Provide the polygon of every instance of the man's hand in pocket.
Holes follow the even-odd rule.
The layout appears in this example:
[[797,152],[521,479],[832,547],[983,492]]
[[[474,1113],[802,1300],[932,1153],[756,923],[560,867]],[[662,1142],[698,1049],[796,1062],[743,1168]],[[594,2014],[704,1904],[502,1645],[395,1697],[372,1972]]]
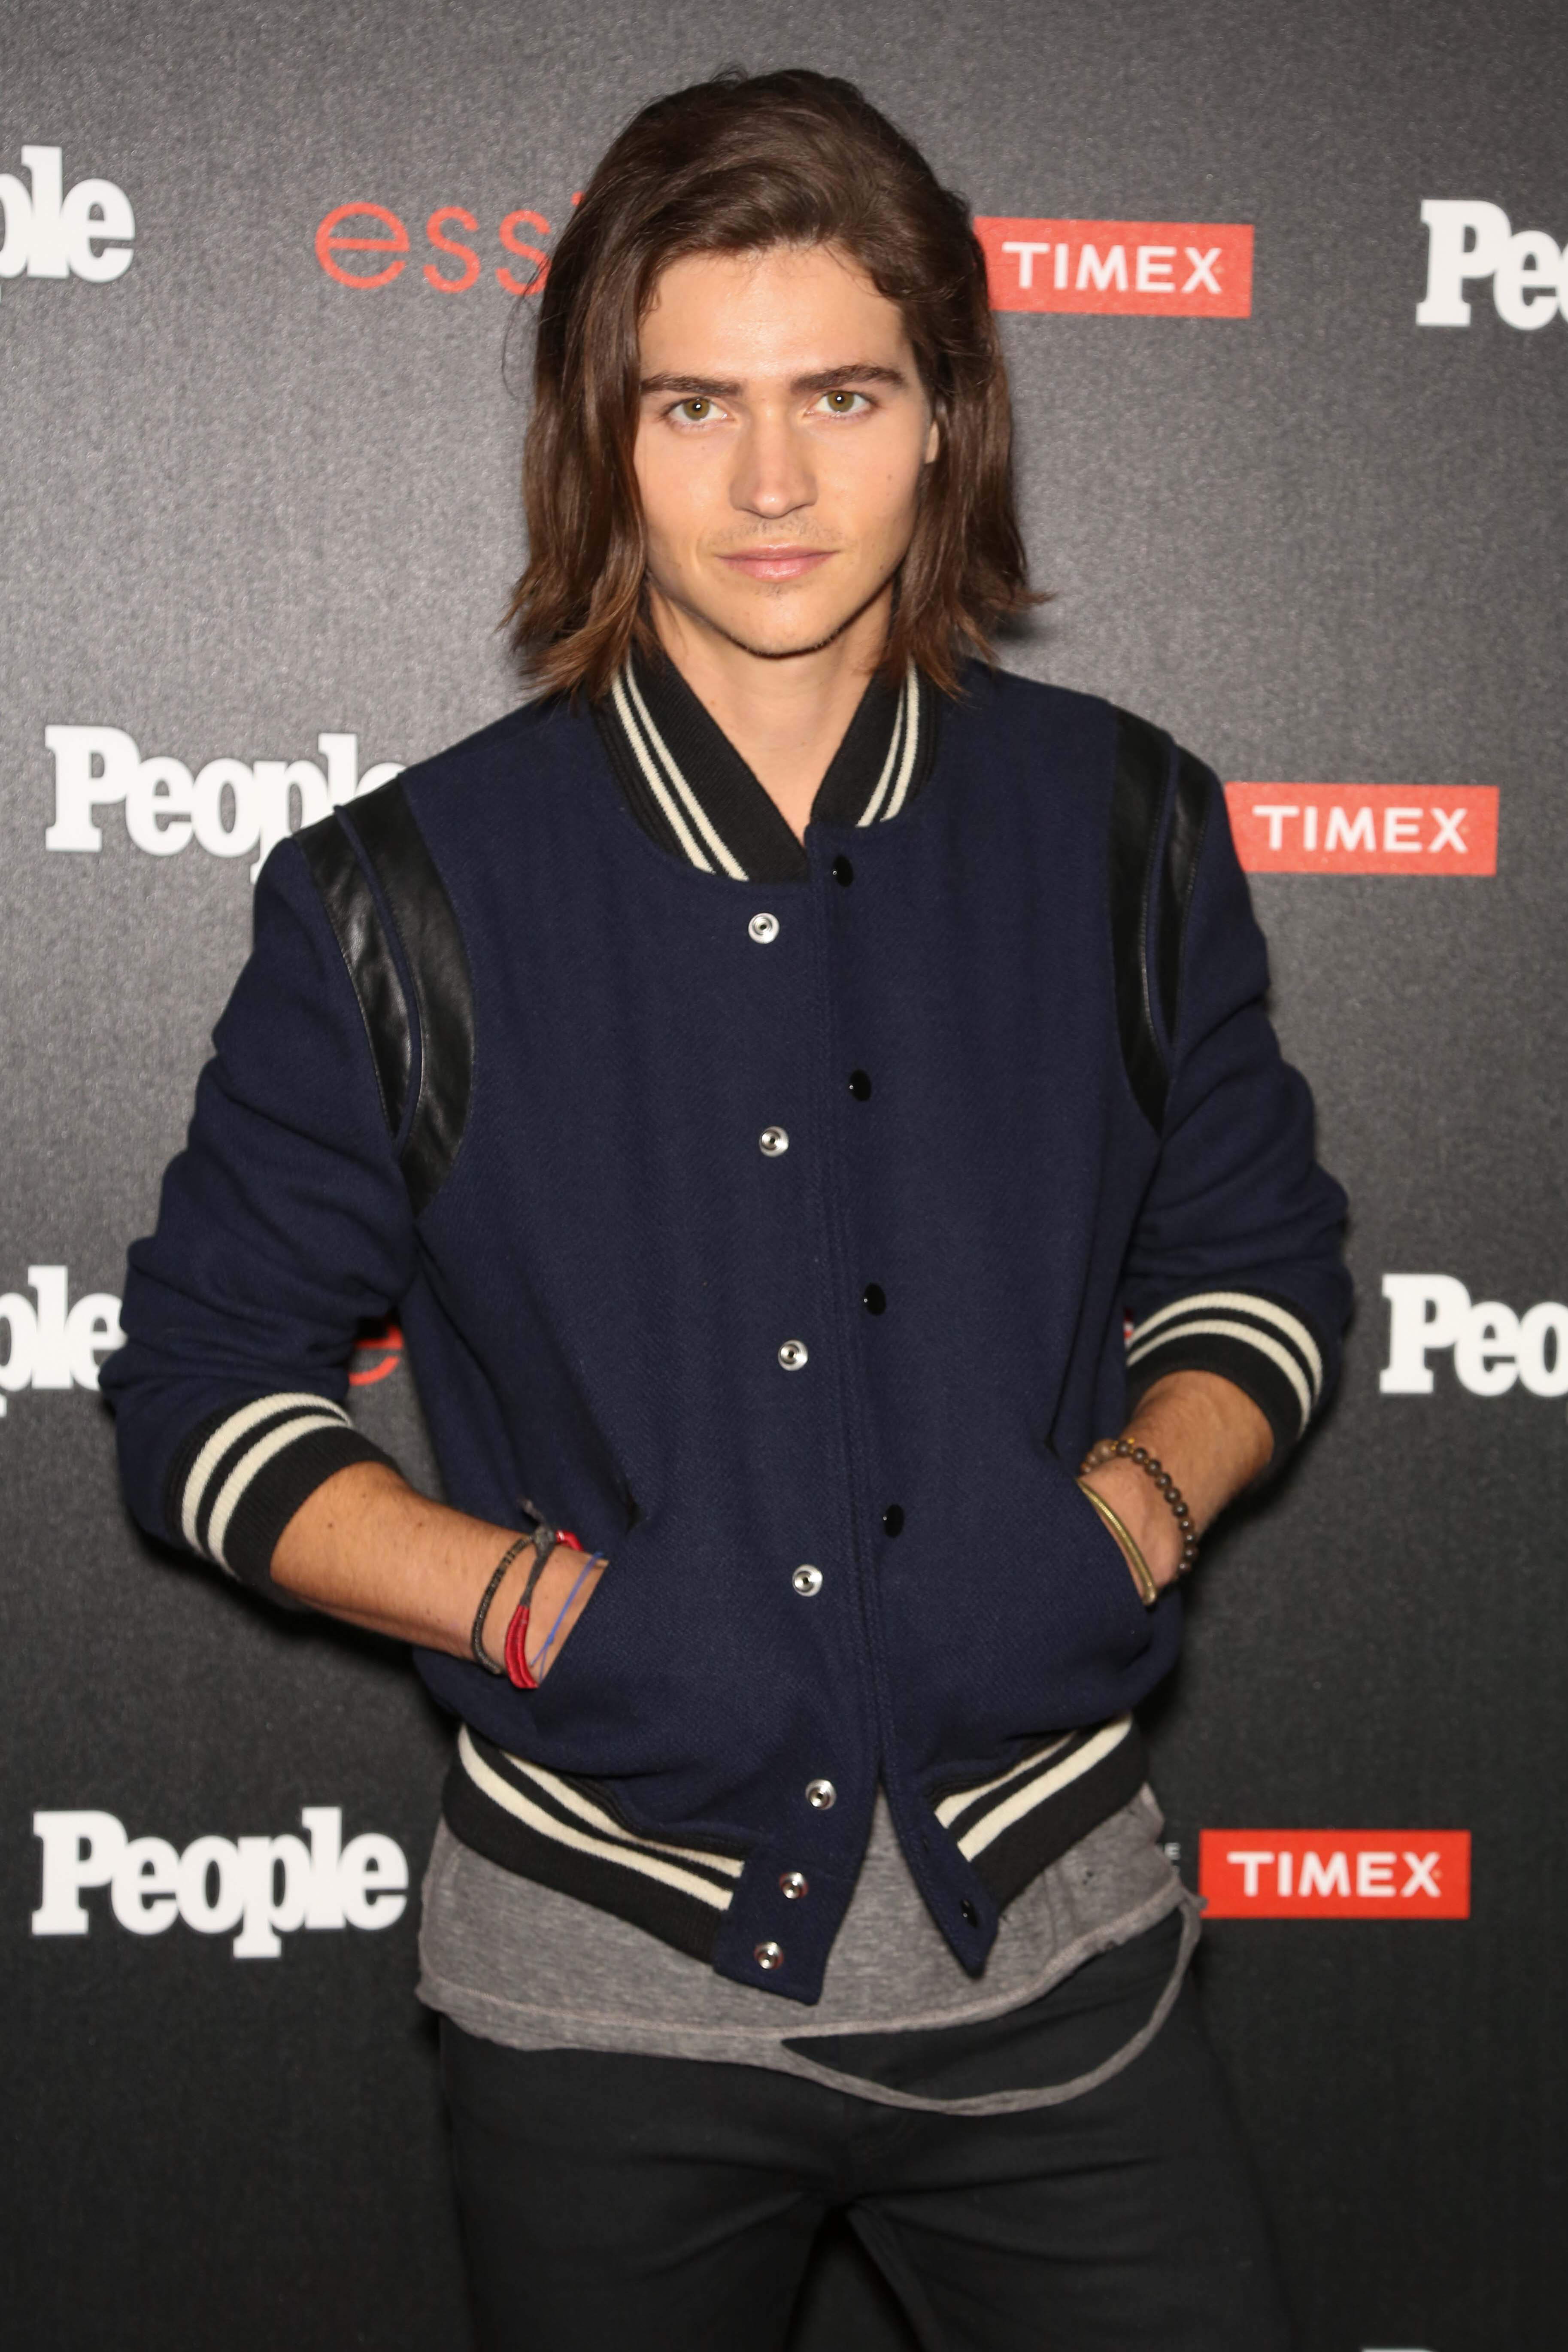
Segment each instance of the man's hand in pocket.
[[[1256,1403],[1231,1381],[1212,1373],[1183,1370],[1167,1375],[1148,1388],[1123,1435],[1164,1465],[1188,1505],[1194,1531],[1201,1534],[1227,1501],[1261,1473],[1271,1456],[1272,1436],[1268,1421]],[[1084,1479],[1117,1514],[1138,1546],[1157,1587],[1163,1588],[1177,1578],[1183,1551],[1183,1531],[1168,1502],[1147,1472],[1125,1457],[1099,1464]]]

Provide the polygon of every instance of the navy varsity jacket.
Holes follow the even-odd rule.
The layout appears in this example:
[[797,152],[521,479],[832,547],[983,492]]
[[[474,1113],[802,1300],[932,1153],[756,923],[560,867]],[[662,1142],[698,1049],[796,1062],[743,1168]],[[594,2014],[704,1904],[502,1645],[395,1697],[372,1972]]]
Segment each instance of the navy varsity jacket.
[[611,1559],[549,1679],[527,1694],[443,1653],[415,1654],[428,1687],[462,1722],[445,1807],[455,1833],[498,1862],[638,1922],[732,1977],[810,2002],[855,1882],[879,1780],[916,1883],[962,1963],[981,1969],[1005,1903],[1142,1782],[1132,1709],[1175,1660],[1183,1604],[1173,1590],[1146,1612],[1118,1548],[1074,1482],[1083,1448],[1123,1425],[1131,1393],[1166,1370],[1201,1367],[1236,1381],[1267,1413],[1282,1459],[1331,1386],[1347,1306],[1340,1189],[1314,1163],[1309,1091],[1281,1058],[1265,1011],[1266,959],[1215,777],[1153,728],[1100,701],[972,667],[959,700],[872,686],[819,793],[803,846],[676,673],[634,665],[598,711],[532,705],[274,849],[258,885],[254,950],[224,1014],[153,1235],[132,1249],[121,1350],[105,1363],[130,1504],[144,1527],[266,1591],[277,1537],[318,1482],[374,1451],[343,1413],[348,1355],[362,1319],[399,1314],[449,1501],[494,1523],[521,1525],[523,1496]]

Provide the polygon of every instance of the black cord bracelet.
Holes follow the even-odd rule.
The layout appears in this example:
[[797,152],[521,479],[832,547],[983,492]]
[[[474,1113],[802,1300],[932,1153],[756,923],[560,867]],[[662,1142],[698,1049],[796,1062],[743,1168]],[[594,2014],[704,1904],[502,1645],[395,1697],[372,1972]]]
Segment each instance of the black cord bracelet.
[[521,1550],[534,1541],[534,1530],[518,1537],[508,1549],[491,1575],[478,1607],[471,1632],[471,1648],[475,1662],[489,1675],[502,1676],[506,1671],[504,1664],[494,1661],[483,1647],[482,1633],[490,1605],[509,1567]]

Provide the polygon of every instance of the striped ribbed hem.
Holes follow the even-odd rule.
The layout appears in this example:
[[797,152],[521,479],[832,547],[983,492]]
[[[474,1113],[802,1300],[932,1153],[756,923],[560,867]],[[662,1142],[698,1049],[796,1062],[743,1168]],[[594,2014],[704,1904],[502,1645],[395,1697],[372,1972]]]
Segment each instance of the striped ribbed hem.
[[1251,1397],[1268,1420],[1275,1443],[1269,1468],[1277,1468],[1305,1430],[1321,1397],[1324,1373],[1323,1348],[1318,1336],[1300,1309],[1267,1294],[1233,1290],[1194,1292],[1163,1307],[1136,1326],[1127,1342],[1127,1363],[1133,1397],[1167,1372],[1193,1370],[1213,1372],[1229,1380]]
[[499,1748],[464,1725],[444,1790],[442,1809],[449,1829],[465,1845],[498,1865],[620,1917],[696,1958],[710,1962],[715,1939],[744,1866],[743,1848],[654,1839],[630,1827],[605,1784],[561,1774]]
[[164,1487],[164,1518],[174,1538],[223,1568],[243,1583],[276,1594],[269,1577],[271,1556],[287,1523],[318,1486],[349,1464],[369,1461],[390,1463],[390,1457],[353,1429],[343,1408],[310,1391],[275,1393],[217,1410],[192,1430],[171,1463]]
[[[445,1787],[442,1810],[450,1831],[467,1846],[499,1866],[616,1916],[699,1959],[709,1961],[744,1867],[746,1849],[739,1841],[729,1850],[713,1841],[656,1839],[632,1827],[605,1783],[562,1774],[498,1748],[464,1725]],[[1147,1753],[1130,1713],[1105,1724],[1060,1735],[986,1780],[939,1783],[929,1794],[935,1814],[1000,1906],[1005,1907],[1048,1865],[1136,1795],[1147,1777]]]
[[1074,1731],[1052,1739],[1003,1773],[980,1783],[940,1784],[931,1793],[932,1810],[1001,1907],[1005,1907],[1047,1867],[1135,1795],[1147,1777],[1147,1756],[1135,1720],[1129,1713],[1098,1727]]

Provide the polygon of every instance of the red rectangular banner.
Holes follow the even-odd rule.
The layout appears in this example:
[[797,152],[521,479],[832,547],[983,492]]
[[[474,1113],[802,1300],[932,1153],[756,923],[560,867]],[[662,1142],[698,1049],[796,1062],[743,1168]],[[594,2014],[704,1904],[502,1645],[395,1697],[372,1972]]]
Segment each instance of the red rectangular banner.
[[1496,874],[1500,792],[1497,787],[1342,784],[1276,784],[1234,782],[1225,787],[1234,840],[1242,867],[1254,872],[1492,876]]
[[1342,1918],[1462,1919],[1469,1916],[1470,1833],[1459,1831],[1390,1830],[1381,1831],[1206,1829],[1200,1832],[1199,1885],[1209,1918],[1309,1916]]
[[1113,221],[980,216],[973,225],[985,253],[992,304],[996,310],[1224,318],[1244,318],[1251,315],[1253,231],[1251,225]]

